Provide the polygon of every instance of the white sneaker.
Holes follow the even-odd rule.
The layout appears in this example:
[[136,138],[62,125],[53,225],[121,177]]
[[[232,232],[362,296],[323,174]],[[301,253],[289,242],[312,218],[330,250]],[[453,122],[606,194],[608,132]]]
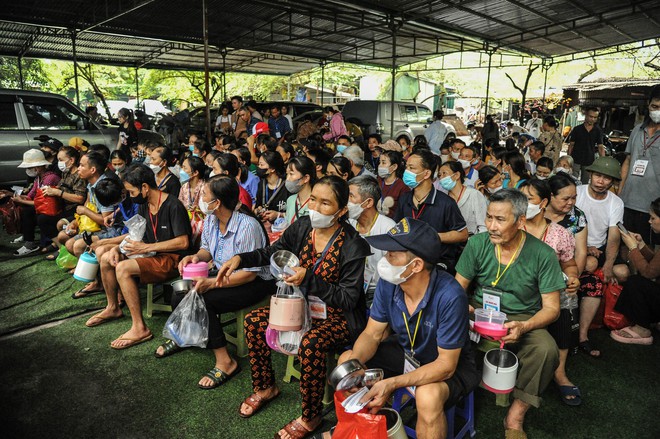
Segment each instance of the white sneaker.
[[19,243],[24,242],[24,237],[22,235],[17,238],[11,241],[12,244],[16,244]]
[[19,257],[26,256],[39,251],[39,246],[35,246],[35,247],[31,249],[26,246],[23,246],[20,248],[15,252],[14,251],[14,256]]

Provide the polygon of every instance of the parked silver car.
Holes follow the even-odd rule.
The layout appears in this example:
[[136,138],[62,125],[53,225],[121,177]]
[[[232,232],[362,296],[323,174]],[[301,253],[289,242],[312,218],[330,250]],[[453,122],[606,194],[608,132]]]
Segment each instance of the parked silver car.
[[[89,119],[79,108],[62,96],[50,93],[8,89],[0,89],[0,185],[5,186],[10,184],[26,182],[25,170],[17,168],[21,161],[24,152],[31,148],[39,148],[37,137],[45,135],[58,139],[66,145],[71,137],[80,137],[92,144],[104,144],[111,150],[115,149],[118,137],[117,126],[100,126]],[[163,142],[162,136],[154,132],[142,130],[138,132],[140,138],[146,137]]]
[[[342,113],[345,120],[355,123],[361,127],[365,138],[370,134],[380,134],[385,141],[390,138],[395,139],[401,135],[405,135],[411,141],[418,135],[423,135],[425,130],[432,121],[432,113],[429,108],[421,104],[402,101],[394,101],[394,118],[391,117],[391,101],[358,100],[347,102],[343,108]],[[449,124],[443,122],[449,133],[455,133],[455,128]],[[392,118],[394,121],[393,134],[390,131]]]

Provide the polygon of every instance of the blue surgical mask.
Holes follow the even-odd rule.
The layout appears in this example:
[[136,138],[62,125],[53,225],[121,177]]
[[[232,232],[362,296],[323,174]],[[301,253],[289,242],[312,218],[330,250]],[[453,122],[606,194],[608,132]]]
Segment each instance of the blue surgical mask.
[[337,145],[337,147],[336,148],[338,153],[343,154],[343,153],[347,148],[347,146],[343,145]]
[[189,151],[192,152],[194,151],[194,144],[192,144],[187,147],[189,147]]
[[190,175],[185,172],[184,170],[180,170],[179,173],[180,184],[181,182],[182,184],[190,180]]
[[452,190],[456,185],[458,183],[450,177],[452,176],[447,176],[439,180],[439,183],[442,188],[448,191]]
[[403,176],[403,181],[405,185],[412,189],[413,189],[419,185],[419,184],[416,179],[418,175],[409,170],[405,170]]
[[194,157],[199,157],[199,154],[193,152],[192,155]]

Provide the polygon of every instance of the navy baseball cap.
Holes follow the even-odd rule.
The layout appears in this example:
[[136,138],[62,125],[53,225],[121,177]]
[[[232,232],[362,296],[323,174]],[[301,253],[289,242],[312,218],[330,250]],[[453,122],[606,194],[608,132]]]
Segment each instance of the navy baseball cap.
[[406,217],[399,222],[385,234],[370,236],[366,237],[367,242],[374,248],[385,251],[409,251],[421,258],[426,262],[436,264],[439,260],[441,241],[437,232],[426,222]]

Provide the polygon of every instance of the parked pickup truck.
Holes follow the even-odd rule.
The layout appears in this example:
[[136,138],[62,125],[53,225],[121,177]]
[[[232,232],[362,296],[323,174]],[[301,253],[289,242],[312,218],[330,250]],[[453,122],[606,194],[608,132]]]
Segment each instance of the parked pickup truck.
[[[16,167],[22,162],[23,153],[31,148],[39,148],[37,138],[43,134],[57,139],[66,145],[71,137],[81,137],[91,144],[104,144],[112,151],[116,147],[118,136],[117,126],[102,126],[90,120],[79,108],[62,96],[50,93],[9,89],[0,89],[0,186],[26,182],[25,170]],[[142,130],[138,132],[139,138],[147,138],[162,142],[165,142],[160,134],[150,131]]]

